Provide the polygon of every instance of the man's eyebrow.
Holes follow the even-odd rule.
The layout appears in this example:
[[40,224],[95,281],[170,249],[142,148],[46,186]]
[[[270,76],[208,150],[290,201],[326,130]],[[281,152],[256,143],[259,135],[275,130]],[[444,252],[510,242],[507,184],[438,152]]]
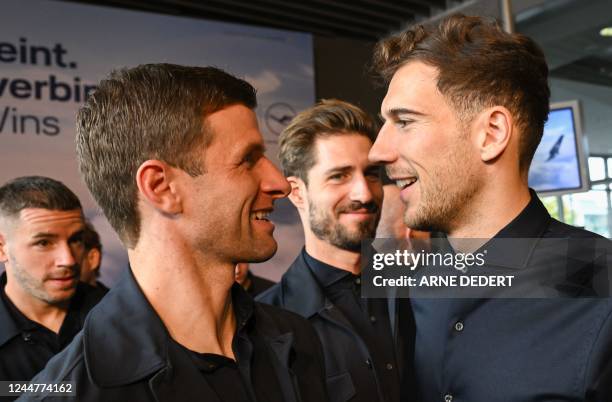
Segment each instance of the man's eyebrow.
[[44,232],[40,232],[31,237],[35,239],[42,238],[55,238],[59,236],[56,234]]
[[242,154],[247,155],[251,153],[259,153],[263,154],[266,152],[266,148],[264,144],[257,142],[259,143],[250,143],[243,149]]
[[342,166],[336,166],[326,170],[324,173],[324,175],[328,175],[332,173],[339,173],[351,171],[353,168],[353,166],[349,165],[346,165]]
[[425,116],[425,113],[420,112],[412,109],[406,108],[391,108],[386,111],[386,114],[392,117],[396,118],[400,115],[404,115],[406,114],[420,116]]

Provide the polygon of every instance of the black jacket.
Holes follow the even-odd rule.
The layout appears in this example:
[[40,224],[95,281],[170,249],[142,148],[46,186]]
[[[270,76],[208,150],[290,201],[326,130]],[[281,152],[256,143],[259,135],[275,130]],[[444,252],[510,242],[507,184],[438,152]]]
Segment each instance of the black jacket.
[[[123,279],[89,315],[83,330],[63,352],[55,357],[33,381],[39,383],[74,381],[78,402],[93,401],[133,402],[144,401],[164,401],[171,402],[194,401],[221,401],[203,378],[187,354],[173,352],[167,330],[144,296],[129,270]],[[251,378],[249,371],[253,348],[248,336],[255,332],[266,341],[272,361],[276,363],[269,369],[268,376],[277,376],[285,402],[317,402],[327,400],[324,382],[324,367],[321,346],[311,326],[297,315],[254,302],[244,292],[241,299],[247,298],[251,303],[252,313],[248,323],[237,323],[239,328],[233,342],[234,351],[242,373]],[[58,397],[22,397],[18,400],[65,400]],[[234,296],[234,310],[244,308],[244,303],[237,303]],[[232,293],[245,291],[236,283]]]
[[[277,284],[257,297],[258,301],[271,304],[297,313],[306,318],[314,325],[324,349],[328,393],[331,402],[362,400],[358,389],[378,389],[379,400],[385,400],[371,363],[371,356],[365,343],[341,311],[327,299],[304,258],[303,253],[300,254]],[[414,335],[415,331],[409,301],[397,299],[394,315],[396,330],[394,339],[399,373],[404,401],[408,394],[414,391],[414,383],[412,379],[412,362]],[[353,379],[357,371],[367,371],[366,375],[359,375],[360,379],[366,377],[372,380],[367,384],[357,384]],[[400,399],[398,394],[390,396],[389,400],[394,402]]]
[[[15,317],[8,305],[4,293],[0,299],[0,381],[28,381],[44,368],[46,363],[65,346],[67,346],[76,334],[80,331],[84,324],[86,316],[89,312],[105,295],[106,291],[96,288],[84,283],[79,283],[68,308],[57,342],[49,342],[42,338],[42,326],[26,319],[29,323],[19,325],[20,321]],[[0,292],[4,292],[4,287],[6,283],[6,272],[0,276]]]

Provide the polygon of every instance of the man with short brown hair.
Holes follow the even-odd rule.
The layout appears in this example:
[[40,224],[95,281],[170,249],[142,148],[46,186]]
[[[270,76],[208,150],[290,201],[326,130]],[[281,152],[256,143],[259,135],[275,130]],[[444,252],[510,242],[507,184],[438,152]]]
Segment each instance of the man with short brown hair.
[[43,368],[49,359],[63,349],[82,328],[87,313],[104,296],[105,292],[79,282],[79,273],[84,257],[83,233],[84,229],[84,218],[80,202],[74,193],[61,182],[42,176],[28,176],[14,179],[0,186],[0,259],[6,270],[0,277],[0,379],[4,381],[28,381]]
[[323,345],[327,374],[328,392],[332,401],[372,402],[377,401],[401,401],[402,386],[413,392],[407,379],[412,375],[410,356],[412,331],[410,311],[406,304],[382,299],[362,299],[361,294],[361,243],[375,237],[383,196],[379,165],[368,162],[368,153],[376,135],[376,125],[366,113],[354,105],[338,100],[324,100],[297,115],[281,134],[279,157],[283,169],[291,185],[290,199],[300,214],[305,236],[305,247],[277,284],[259,296],[259,300],[296,312],[309,320],[315,327]]
[[[612,255],[609,241],[589,232],[562,223],[551,218],[533,190],[528,189],[528,168],[541,138],[549,107],[548,69],[544,55],[534,41],[523,35],[506,33],[494,23],[478,17],[451,15],[436,25],[416,26],[379,42],[373,63],[389,87],[380,109],[385,122],[369,155],[371,162],[386,164],[386,171],[400,189],[400,196],[406,205],[403,222],[411,228],[442,232],[447,236],[450,255],[485,254],[486,266],[466,271],[467,276],[495,272],[527,279],[524,295],[511,289],[488,288],[478,297],[447,299],[461,289],[430,289],[422,299],[417,288],[410,293],[416,324],[415,364],[421,401],[612,401],[612,302],[607,292],[597,293],[601,285],[609,290]],[[504,240],[526,240],[522,246],[504,249]],[[464,238],[473,240],[470,248],[462,246]]]
[[256,303],[233,279],[236,262],[262,262],[272,257],[277,247],[269,217],[275,200],[286,197],[290,185],[265,155],[265,147],[253,109],[256,105],[255,90],[250,84],[214,67],[189,67],[166,64],[150,64],[116,72],[99,84],[77,116],[77,149],[79,165],[87,186],[128,249],[130,269],[87,320],[82,334],[35,379],[39,382],[74,381],[78,401],[192,401],[196,400],[241,401],[326,401],[323,360],[320,345],[310,324],[295,314]]

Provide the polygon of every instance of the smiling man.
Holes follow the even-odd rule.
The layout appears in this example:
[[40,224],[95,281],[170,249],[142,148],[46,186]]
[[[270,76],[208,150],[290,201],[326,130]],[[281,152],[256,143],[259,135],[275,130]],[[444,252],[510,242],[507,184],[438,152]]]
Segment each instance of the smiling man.
[[87,313],[103,297],[104,292],[79,282],[79,270],[84,257],[83,235],[84,221],[81,205],[77,197],[62,183],[46,177],[31,176],[16,178],[0,187],[0,262],[4,263],[6,272],[0,277],[0,380],[28,381],[43,368],[49,359],[63,349],[82,327]]
[[[612,300],[609,295],[612,260],[610,241],[595,234],[554,220],[528,185],[529,166],[540,141],[549,109],[548,69],[543,53],[533,40],[523,35],[506,33],[494,23],[481,18],[453,15],[433,26],[417,26],[382,40],[377,47],[373,64],[389,86],[380,110],[385,122],[370,152],[370,162],[386,164],[386,171],[401,190],[400,197],[406,205],[403,222],[411,228],[444,232],[455,251],[468,252],[478,248],[463,249],[461,239],[475,239],[486,255],[486,263],[493,270],[536,278],[531,284],[544,287],[548,298],[520,298],[517,292],[510,298],[459,298],[455,299],[417,298],[411,299],[416,323],[415,364],[421,401],[527,402],[558,401],[612,401]],[[526,239],[529,247],[516,247],[495,256],[496,247],[509,239]],[[550,250],[553,238],[558,246]]]
[[325,100],[312,108],[300,113],[281,134],[279,156],[283,170],[291,185],[290,199],[299,212],[305,235],[305,247],[277,285],[260,295],[259,300],[294,311],[307,318],[313,323],[323,344],[327,373],[328,392],[332,401],[399,401],[401,377],[406,368],[404,350],[409,339],[409,313],[400,315],[397,302],[378,299],[361,299],[361,241],[374,238],[383,199],[383,193],[379,165],[368,162],[368,154],[376,135],[375,124],[367,114],[355,106],[338,100]]
[[326,401],[322,350],[311,325],[298,315],[254,302],[233,278],[237,262],[262,262],[272,257],[278,245],[273,237],[274,225],[268,218],[275,200],[286,196],[290,185],[264,154],[264,145],[253,108],[257,105],[253,86],[216,68],[151,64],[112,73],[98,88],[77,115],[77,149],[79,165],[86,184],[128,250],[131,268],[90,316],[81,335],[35,379],[40,382],[74,381],[78,401],[313,401]]

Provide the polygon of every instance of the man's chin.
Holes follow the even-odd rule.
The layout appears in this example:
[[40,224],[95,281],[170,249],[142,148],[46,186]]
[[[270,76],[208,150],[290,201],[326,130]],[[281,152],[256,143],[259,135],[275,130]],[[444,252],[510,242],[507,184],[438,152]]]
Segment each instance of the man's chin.
[[55,305],[62,305],[70,301],[76,292],[76,288],[67,290],[63,292],[54,292],[51,294],[47,293],[45,300],[48,304]]
[[278,248],[278,244],[273,238],[270,242],[266,242],[266,244],[259,244],[251,250],[256,252],[249,257],[247,261],[251,263],[259,263],[267,261],[271,259],[276,253]]

